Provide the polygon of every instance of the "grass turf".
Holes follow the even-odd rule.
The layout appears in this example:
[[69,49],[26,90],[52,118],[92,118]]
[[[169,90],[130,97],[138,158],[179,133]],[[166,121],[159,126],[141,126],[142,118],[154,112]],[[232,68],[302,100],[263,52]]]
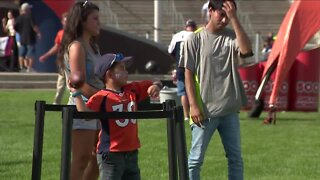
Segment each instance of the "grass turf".
[[[277,112],[278,121],[276,126],[265,126],[261,124],[261,120],[255,119],[248,119],[245,112],[240,112],[243,155],[245,170],[245,179],[251,180],[290,180],[319,179],[320,175],[320,143],[319,139],[320,125],[320,113],[286,112]],[[44,100],[51,104],[55,91],[33,90],[17,90],[12,92],[2,90],[0,96],[1,108],[0,121],[0,179],[31,179],[34,124],[34,102],[37,100]],[[168,179],[167,159],[167,148],[166,125],[165,120],[139,120],[139,132],[142,145],[139,154],[139,162],[141,170],[142,179],[153,180],[164,180]],[[60,166],[61,130],[61,114],[54,112],[47,112],[45,118],[45,126],[43,152],[42,173],[42,180],[59,179]],[[227,164],[220,138],[216,132],[208,148],[201,174],[203,180],[222,179],[227,179]],[[190,127],[186,124],[186,128],[187,146],[190,147]],[[267,115],[262,114],[261,119]]]

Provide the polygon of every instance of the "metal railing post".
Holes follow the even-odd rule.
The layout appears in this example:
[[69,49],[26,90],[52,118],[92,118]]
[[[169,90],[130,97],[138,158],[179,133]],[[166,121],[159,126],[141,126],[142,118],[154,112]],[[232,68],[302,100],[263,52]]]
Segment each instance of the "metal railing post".
[[73,118],[74,108],[70,107],[64,107],[62,111],[63,128],[62,141],[61,161],[60,178],[62,180],[69,180],[70,178],[70,168],[71,152],[72,128]]
[[41,166],[42,160],[43,142],[44,126],[45,106],[45,101],[36,101],[35,106],[35,122],[34,137],[33,154],[32,173],[32,180],[40,180],[41,178]]
[[176,139],[178,163],[179,171],[179,179],[182,180],[186,180],[189,178],[188,175],[187,155],[187,150],[185,133],[184,120],[183,120],[184,115],[182,106],[179,106],[175,108],[175,117],[174,115],[175,121],[174,119],[176,130]]
[[[169,174],[169,180],[176,180],[178,179],[177,166],[177,155],[175,141],[175,130],[174,117],[171,117],[167,118],[167,131],[168,149],[168,156]],[[164,110],[167,111],[172,111],[175,105],[175,101],[173,100],[166,100],[164,104]]]

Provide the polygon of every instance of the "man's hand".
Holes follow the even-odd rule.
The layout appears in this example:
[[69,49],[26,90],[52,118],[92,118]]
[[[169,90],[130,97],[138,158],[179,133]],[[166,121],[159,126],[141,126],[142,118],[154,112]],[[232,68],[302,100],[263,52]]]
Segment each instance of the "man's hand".
[[223,4],[222,10],[225,11],[225,12],[227,16],[230,20],[236,17],[237,16],[236,13],[236,9],[234,3],[230,1],[225,1]]
[[192,119],[192,120],[196,125],[200,127],[202,126],[203,116],[201,111],[197,105],[190,105],[190,115]]
[[39,33],[41,32],[37,33],[37,38],[40,40],[42,37],[41,33]]
[[39,57],[39,61],[41,62],[45,62],[45,61],[47,58],[47,56],[45,55],[43,55]]

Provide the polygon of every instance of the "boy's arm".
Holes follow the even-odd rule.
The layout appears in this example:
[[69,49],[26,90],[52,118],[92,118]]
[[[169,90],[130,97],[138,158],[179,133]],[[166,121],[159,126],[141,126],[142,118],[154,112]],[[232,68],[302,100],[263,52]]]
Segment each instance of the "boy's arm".
[[76,105],[76,107],[79,112],[83,111],[87,111],[92,112],[92,110],[87,107],[81,96],[82,94],[80,90],[76,90],[72,92],[72,97],[76,98],[75,99]]
[[156,97],[159,96],[160,90],[161,90],[163,86],[161,81],[154,81],[152,85],[150,86],[149,87],[147,91],[148,95],[152,97]]
[[147,81],[134,82],[127,85],[131,85],[132,89],[133,89],[136,91],[137,97],[137,101],[139,102],[145,99],[149,96],[155,97],[153,96],[158,96],[160,91],[162,87],[162,85],[161,81],[157,81],[151,82],[153,81],[145,80]]

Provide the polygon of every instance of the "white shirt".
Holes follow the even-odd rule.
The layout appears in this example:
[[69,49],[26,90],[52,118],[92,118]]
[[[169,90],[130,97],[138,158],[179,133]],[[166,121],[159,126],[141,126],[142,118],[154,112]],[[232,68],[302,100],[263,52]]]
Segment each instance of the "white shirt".
[[186,38],[187,37],[194,32],[190,31],[182,30],[184,31],[181,31],[177,33],[174,35],[168,48],[168,52],[171,54],[174,50],[177,42],[181,42],[185,40]]
[[15,34],[14,23],[14,19],[9,19],[7,22],[6,27],[8,30],[8,32],[10,36],[14,36]]

